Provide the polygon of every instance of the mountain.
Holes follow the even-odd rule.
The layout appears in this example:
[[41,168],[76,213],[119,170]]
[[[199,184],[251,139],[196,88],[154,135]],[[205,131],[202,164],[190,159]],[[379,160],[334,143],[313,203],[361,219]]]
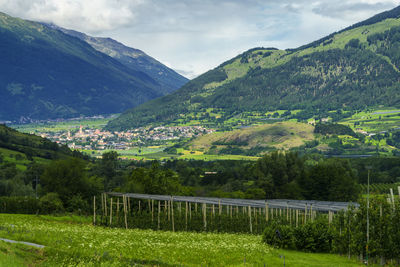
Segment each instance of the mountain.
[[125,46],[117,41],[110,38],[93,37],[77,31],[62,28],[53,24],[44,24],[54,29],[59,30],[67,34],[78,38],[86,42],[95,49],[117,60],[126,66],[136,71],[141,71],[145,73],[161,85],[160,92],[164,94],[164,95],[172,92],[178,89],[188,82],[188,79],[182,76],[153,58],[149,56],[140,50]]
[[392,10],[385,12],[307,45],[295,49],[279,50],[275,48],[254,48],[226,62],[189,82],[180,89],[170,95],[162,97],[125,112],[119,117],[108,124],[107,129],[126,129],[164,122],[176,122],[190,114],[194,116],[216,114],[215,119],[221,123],[244,113],[264,114],[269,111],[278,110],[301,110],[311,115],[334,110],[356,110],[378,105],[400,107],[400,6]]
[[67,117],[75,117],[81,115],[89,115],[117,113],[163,95],[163,90],[161,85],[144,72],[129,68],[113,58],[96,50],[84,41],[36,22],[28,21],[16,18],[0,13],[0,120],[45,119]]

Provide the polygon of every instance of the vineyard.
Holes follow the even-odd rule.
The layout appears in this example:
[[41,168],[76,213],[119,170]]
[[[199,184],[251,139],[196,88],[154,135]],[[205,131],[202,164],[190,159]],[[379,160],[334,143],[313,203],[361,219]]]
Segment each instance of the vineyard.
[[277,220],[295,226],[323,217],[331,223],[335,212],[346,209],[350,203],[341,202],[282,200],[253,200],[205,198],[134,194],[111,193],[102,195],[101,200],[94,207],[94,222],[101,225],[115,227],[136,228],[158,230],[183,231],[192,231],[199,232],[203,231],[218,232],[261,234],[269,222]]
[[[101,200],[101,207],[94,205],[94,223],[112,227],[137,228],[145,229],[175,231],[210,232],[263,234],[268,236],[264,241],[273,246],[298,250],[337,253],[351,257],[358,256],[360,261],[368,259],[376,263],[399,262],[400,248],[400,202],[391,189],[388,198],[374,194],[367,205],[366,199],[361,199],[359,204],[331,202],[329,207],[324,209],[325,202],[315,202],[312,206],[305,205],[303,209],[296,208],[294,204],[274,208],[268,206],[269,202],[265,202],[264,207],[253,207],[257,201],[244,200],[235,203],[243,205],[222,205],[221,200],[201,199],[202,203],[189,203],[186,196],[174,202],[174,197],[164,196],[139,195],[135,197],[150,197],[146,199],[132,199],[126,195],[115,193],[109,196],[103,194]],[[279,239],[274,235],[279,231]],[[100,214],[95,213],[100,207]],[[298,201],[294,203],[303,203],[306,201]],[[160,200],[163,196],[166,200]]]

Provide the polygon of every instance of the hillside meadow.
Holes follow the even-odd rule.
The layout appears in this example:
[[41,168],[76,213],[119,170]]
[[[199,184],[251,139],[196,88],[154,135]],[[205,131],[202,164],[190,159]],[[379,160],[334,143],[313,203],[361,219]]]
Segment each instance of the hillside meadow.
[[10,244],[0,241],[0,262],[7,264],[12,261],[17,264],[6,266],[81,266],[283,266],[283,256],[287,266],[344,266],[363,266],[356,261],[336,255],[303,253],[294,251],[275,249],[261,242],[261,237],[256,235],[213,233],[174,232],[160,232],[148,230],[109,228],[91,225],[90,218],[76,217],[68,217],[0,214],[0,237],[37,243],[47,246],[42,250],[29,248],[23,245]]

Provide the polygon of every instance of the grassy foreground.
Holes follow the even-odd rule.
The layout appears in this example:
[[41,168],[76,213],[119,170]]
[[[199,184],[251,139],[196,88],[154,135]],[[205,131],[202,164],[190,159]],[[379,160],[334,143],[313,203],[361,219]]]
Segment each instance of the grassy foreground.
[[178,232],[159,232],[148,230],[106,228],[90,225],[87,220],[78,218],[23,215],[0,214],[0,237],[16,240],[27,241],[47,246],[42,250],[28,248],[22,245],[17,245],[0,242],[0,266],[136,266],[262,266],[283,266],[282,254],[285,256],[286,266],[362,266],[362,264],[337,255],[304,253],[292,251],[274,249],[262,243],[260,236],[239,234],[198,233]]

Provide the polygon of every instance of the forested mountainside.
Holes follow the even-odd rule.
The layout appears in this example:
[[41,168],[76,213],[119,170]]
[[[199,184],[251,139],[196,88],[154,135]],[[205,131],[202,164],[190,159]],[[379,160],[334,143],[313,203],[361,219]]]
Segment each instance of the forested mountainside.
[[38,23],[15,18],[0,12],[0,120],[16,120],[45,119],[67,117],[75,117],[81,115],[88,115],[118,113],[154,98],[162,95],[160,84],[143,72],[131,69],[103,53],[99,52],[86,43],[76,38]]
[[193,80],[172,94],[149,102],[127,111],[107,125],[108,129],[127,129],[154,123],[173,121],[183,117],[188,113],[213,112],[222,115],[218,118],[221,122],[243,112],[252,112],[261,113],[278,109],[291,110],[301,109],[310,111],[315,114],[337,109],[354,110],[380,105],[396,107],[400,106],[399,74],[400,62],[400,6],[390,11],[379,14],[363,22],[358,23],[346,29],[296,49],[279,50],[274,48],[254,48],[228,61]]
[[78,38],[86,42],[95,49],[117,60],[126,66],[136,71],[140,71],[145,73],[160,84],[160,88],[159,91],[164,95],[172,92],[178,89],[188,82],[188,79],[179,74],[145,53],[138,49],[128,47],[117,41],[110,38],[94,37],[77,31],[65,29],[52,24],[44,24],[50,27],[61,31],[67,34]]

